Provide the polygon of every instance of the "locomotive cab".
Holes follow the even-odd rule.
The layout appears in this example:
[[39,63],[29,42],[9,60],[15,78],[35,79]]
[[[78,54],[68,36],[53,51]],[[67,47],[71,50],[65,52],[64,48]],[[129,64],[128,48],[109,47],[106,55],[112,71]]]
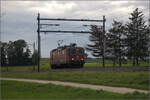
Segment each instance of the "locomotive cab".
[[85,60],[84,53],[84,49],[80,47],[72,47],[74,48],[69,48],[68,52],[69,50],[69,55],[68,53],[69,57],[69,61],[70,65],[73,65],[74,67],[74,65],[78,67],[83,67],[84,62],[85,64],[84,58]]

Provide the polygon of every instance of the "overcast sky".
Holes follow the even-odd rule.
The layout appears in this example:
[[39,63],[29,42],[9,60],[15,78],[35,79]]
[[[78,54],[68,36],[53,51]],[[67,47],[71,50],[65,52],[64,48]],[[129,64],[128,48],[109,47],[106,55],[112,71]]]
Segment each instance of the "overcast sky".
[[[135,1],[133,0],[131,1],[2,1],[1,4],[1,36],[1,40],[5,42],[12,41],[20,39],[24,39],[28,44],[32,44],[32,43],[37,41],[37,16],[38,12],[39,12],[42,18],[72,18],[93,19],[98,19],[102,20],[104,14],[106,17],[106,32],[110,28],[113,21],[113,20],[117,20],[122,22],[125,23],[129,21],[128,18],[129,17],[131,12],[137,8],[144,13],[145,19],[147,21],[149,17],[149,1],[139,0]],[[57,40],[61,40],[65,41],[61,44],[64,45],[72,43],[77,43],[77,45],[85,47],[90,41],[88,40],[89,34],[76,34],[56,33],[49,33],[46,35],[43,33],[41,33],[41,53],[42,57],[49,57],[49,52],[53,49],[57,47]],[[94,24],[101,25],[102,23],[72,22],[63,22],[59,23],[58,21],[47,21],[45,22],[40,22],[43,23],[58,23],[61,25],[56,27],[53,26],[49,27],[45,27],[42,29],[57,30],[76,30],[80,31],[89,30],[89,27],[84,27],[83,24]],[[32,49],[32,46],[30,46],[30,49]]]

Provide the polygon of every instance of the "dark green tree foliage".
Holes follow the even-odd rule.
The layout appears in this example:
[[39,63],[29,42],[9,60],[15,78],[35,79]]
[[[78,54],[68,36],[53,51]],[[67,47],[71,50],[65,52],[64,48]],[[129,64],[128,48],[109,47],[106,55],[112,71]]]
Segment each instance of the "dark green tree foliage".
[[140,10],[139,12],[137,7],[133,12],[132,14],[131,12],[131,17],[129,17],[130,22],[127,25],[127,32],[126,37],[127,35],[127,40],[126,42],[128,46],[128,52],[127,54],[128,58],[133,60],[133,67],[135,64],[135,62],[138,66],[139,64],[139,60],[145,60],[145,59],[148,55],[148,49],[149,33],[147,31],[147,25],[145,24],[144,17],[143,13]]
[[16,63],[16,55],[14,45],[15,44],[11,41],[9,41],[7,51],[7,55],[8,59],[7,57],[8,61],[8,65],[15,65]]
[[6,51],[7,49],[7,43],[4,43],[0,42],[0,46],[1,54],[0,52],[1,56],[0,54],[1,58],[0,56],[1,61],[0,59],[1,63],[1,66],[6,66],[7,64],[7,55],[6,57],[7,53]]
[[30,57],[31,53],[30,49],[27,48],[23,55],[24,66],[25,65],[31,65],[32,63],[32,58]]
[[94,57],[98,57],[102,56],[103,48],[103,35],[102,28],[98,28],[98,26],[94,25],[91,26],[91,31],[93,31],[89,34],[91,34],[89,38],[90,41],[94,43],[92,44],[88,44],[86,48],[86,50],[90,51]]
[[11,66],[22,65],[30,65],[32,64],[32,60],[30,56],[30,51],[27,47],[27,43],[23,40],[19,40],[12,42],[13,41],[9,41],[9,43],[1,43],[3,44],[1,48],[1,54],[2,66],[5,66],[6,64],[6,63]]
[[24,65],[24,62],[27,62],[23,60],[25,60],[24,51],[24,50],[27,45],[25,41],[23,40],[16,40],[18,41],[14,41],[14,43],[15,53],[14,51],[16,59],[16,64],[19,65]]
[[107,34],[108,39],[107,40],[107,45],[109,48],[109,50],[106,50],[110,53],[108,54],[111,55],[113,59],[114,65],[115,66],[116,61],[120,63],[119,64],[120,68],[122,65],[122,60],[123,60],[125,55],[124,50],[125,52],[124,45],[125,47],[124,42],[124,37],[125,29],[124,25],[120,22],[116,21],[114,21],[112,25],[112,27],[109,31],[109,34]]

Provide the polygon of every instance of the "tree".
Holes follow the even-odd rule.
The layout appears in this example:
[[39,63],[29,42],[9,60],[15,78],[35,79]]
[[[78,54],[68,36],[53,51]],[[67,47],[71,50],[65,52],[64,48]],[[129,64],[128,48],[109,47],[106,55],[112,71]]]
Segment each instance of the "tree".
[[15,65],[28,65],[32,64],[31,61],[32,63],[32,59],[30,57],[30,51],[27,47],[27,42],[26,44],[25,40],[19,40],[12,42],[13,41],[9,41],[7,51],[8,60],[8,64],[12,66]]
[[[90,41],[94,43],[92,44],[88,44],[86,48],[86,50],[90,51],[94,57],[101,57],[99,56],[105,57],[103,56],[103,52],[104,44],[103,46],[105,35],[104,37],[103,30],[100,26],[100,29],[98,26],[94,25],[91,26],[91,31],[93,31],[89,34],[91,34],[89,38]],[[104,59],[103,62],[104,64]]]
[[32,63],[32,58],[30,58],[31,51],[29,51],[31,50],[27,48],[23,55],[23,63],[22,61],[23,65],[31,65]]
[[122,61],[124,57],[124,37],[125,29],[124,25],[120,22],[114,20],[112,26],[112,27],[113,28],[109,29],[108,40],[107,44],[110,50],[109,49],[109,53],[112,57],[113,55],[113,57],[114,67],[117,60],[119,63],[120,68],[122,65]]
[[0,59],[1,57],[1,65],[3,66],[7,65],[11,66],[22,65],[31,65],[32,63],[31,52],[29,48],[28,47],[27,42],[26,44],[25,40],[18,40],[13,42],[11,41],[10,41],[7,43],[0,42],[1,55]]
[[9,41],[7,51],[7,52],[8,65],[15,65],[16,63],[16,55],[14,45],[15,44],[11,41]]
[[37,60],[38,56],[38,52],[39,51],[35,50],[32,56],[32,64],[37,65],[38,63],[38,58]]
[[1,66],[6,66],[7,64],[7,57],[6,59],[7,51],[6,53],[7,47],[7,43],[4,43],[0,42],[0,46],[1,54],[0,52],[1,56],[0,54],[1,58],[0,56],[1,62]]
[[25,60],[24,62],[25,59],[24,56],[24,52],[27,47],[27,43],[23,40],[16,40],[18,41],[14,41],[14,45],[16,57],[16,64],[19,65],[24,65]]
[[127,32],[126,37],[127,35],[127,40],[126,42],[128,46],[128,51],[127,55],[129,59],[132,59],[133,63],[133,65],[134,67],[136,62],[136,65],[139,65],[139,60],[144,60],[148,55],[148,49],[149,33],[147,31],[147,25],[146,25],[144,20],[144,16],[141,10],[140,12],[137,7],[131,14],[131,17],[129,17],[130,22],[129,23],[128,22],[126,26],[127,28]]

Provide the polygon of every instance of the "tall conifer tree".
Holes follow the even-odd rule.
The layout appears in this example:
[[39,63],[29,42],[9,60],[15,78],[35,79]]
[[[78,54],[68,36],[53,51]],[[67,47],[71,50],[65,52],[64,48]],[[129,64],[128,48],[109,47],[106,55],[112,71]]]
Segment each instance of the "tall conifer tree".
[[110,49],[110,52],[109,52],[113,57],[114,65],[114,67],[117,60],[119,63],[120,68],[122,65],[122,60],[124,57],[124,37],[125,29],[124,25],[120,22],[114,20],[113,25],[112,23],[112,27],[113,28],[109,29],[108,40],[107,44],[108,42],[107,46],[108,45]]
[[138,66],[139,64],[139,60],[144,60],[148,55],[148,47],[149,33],[147,31],[147,25],[146,25],[144,20],[144,16],[141,10],[140,12],[137,7],[131,14],[131,17],[129,17],[130,22],[127,25],[127,39],[126,43],[128,44],[128,56],[131,60],[132,58],[133,64],[134,67],[136,63]]
[[[104,36],[102,27],[99,27],[95,25],[92,25],[91,27],[91,31],[92,31],[90,36],[89,39],[92,43],[93,41],[93,44],[88,44],[86,48],[87,50],[91,52],[91,54],[95,57],[104,57],[102,56],[103,54],[103,50],[104,46],[103,48],[103,43],[105,36]],[[104,60],[103,61],[104,63]]]

